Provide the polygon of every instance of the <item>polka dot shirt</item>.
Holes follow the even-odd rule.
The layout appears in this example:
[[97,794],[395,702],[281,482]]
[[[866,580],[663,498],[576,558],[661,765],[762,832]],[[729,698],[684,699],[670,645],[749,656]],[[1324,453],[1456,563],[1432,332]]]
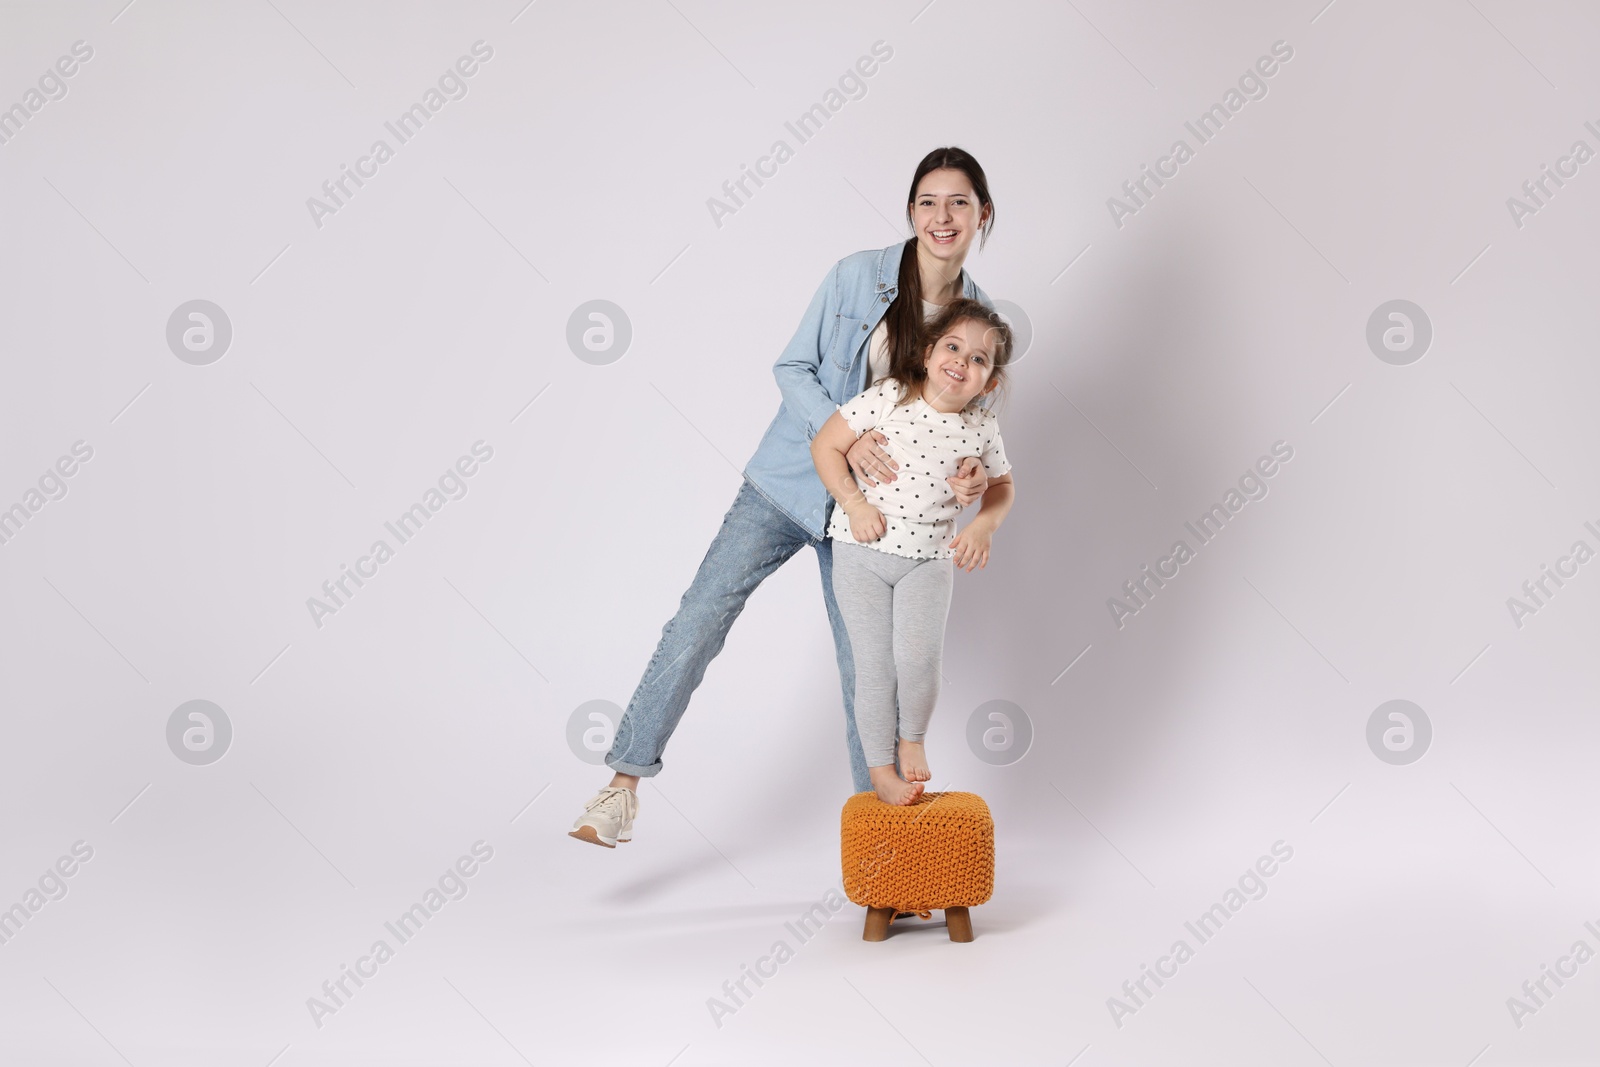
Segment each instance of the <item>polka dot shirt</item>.
[[945,479],[955,475],[963,457],[978,457],[991,480],[1012,470],[1004,452],[996,415],[979,407],[976,399],[960,412],[942,413],[919,396],[898,407],[899,381],[886,378],[840,406],[840,414],[858,437],[868,430],[878,430],[888,438],[883,450],[898,464],[895,481],[872,486],[857,483],[867,500],[883,514],[886,530],[877,541],[855,542],[844,507],[834,504],[827,531],[829,537],[912,558],[950,558],[949,543],[956,533],[956,517],[960,510],[953,490]]

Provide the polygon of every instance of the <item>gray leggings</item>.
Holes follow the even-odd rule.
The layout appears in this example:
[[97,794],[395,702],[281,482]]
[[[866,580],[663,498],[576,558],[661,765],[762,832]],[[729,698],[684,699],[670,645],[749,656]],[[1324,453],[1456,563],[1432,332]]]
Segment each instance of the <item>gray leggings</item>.
[[922,743],[938,695],[944,631],[952,596],[953,561],[949,559],[916,559],[888,553],[850,540],[833,539],[833,586],[838,608],[846,626],[855,665],[856,683],[854,713],[868,768],[896,764],[896,703],[899,699],[898,737]]

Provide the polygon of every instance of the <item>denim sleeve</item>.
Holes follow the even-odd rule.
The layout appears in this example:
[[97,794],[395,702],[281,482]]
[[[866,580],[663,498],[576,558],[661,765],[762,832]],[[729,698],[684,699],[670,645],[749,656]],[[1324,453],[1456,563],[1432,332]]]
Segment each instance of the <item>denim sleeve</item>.
[[818,288],[793,337],[774,365],[774,372],[785,406],[799,417],[807,428],[807,439],[813,438],[838,407],[819,382],[819,371],[828,339],[823,332],[835,310],[833,294],[836,290],[839,269],[836,263]]

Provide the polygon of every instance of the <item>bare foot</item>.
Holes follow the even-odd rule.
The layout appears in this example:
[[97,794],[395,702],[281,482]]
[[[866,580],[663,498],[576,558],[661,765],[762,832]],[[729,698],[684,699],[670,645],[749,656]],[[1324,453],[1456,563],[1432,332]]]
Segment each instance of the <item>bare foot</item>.
[[898,756],[901,770],[907,782],[925,782],[931,779],[926,760],[924,743],[899,739],[898,744]]
[[873,786],[880,800],[887,804],[902,805],[912,804],[925,788],[920,782],[908,782],[896,775],[894,766],[890,764],[877,767],[868,768]]

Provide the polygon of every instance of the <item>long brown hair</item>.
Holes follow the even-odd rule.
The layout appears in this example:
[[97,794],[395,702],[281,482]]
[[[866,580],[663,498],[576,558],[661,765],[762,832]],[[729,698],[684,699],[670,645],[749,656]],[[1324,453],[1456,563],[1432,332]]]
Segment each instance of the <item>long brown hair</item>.
[[[924,327],[923,297],[917,259],[918,237],[914,234],[903,246],[899,270],[897,296],[886,313],[889,375],[904,380],[902,373],[912,366],[920,370]],[[907,225],[912,224],[912,209],[920,183],[929,172],[944,168],[959,170],[967,177],[981,206],[990,208],[988,218],[980,230],[980,250],[994,224],[995,216],[985,173],[975,158],[960,147],[939,147],[927,154],[916,168],[906,203]]]
[[1005,387],[1008,380],[1006,369],[1012,358],[1014,346],[1013,332],[999,313],[976,300],[962,297],[945,306],[924,328],[918,348],[919,356],[915,361],[907,361],[902,373],[894,375],[899,385],[899,394],[894,406],[899,407],[922,395],[928,375],[923,353],[963,321],[972,320],[983,326],[991,360],[989,381],[995,391]]

